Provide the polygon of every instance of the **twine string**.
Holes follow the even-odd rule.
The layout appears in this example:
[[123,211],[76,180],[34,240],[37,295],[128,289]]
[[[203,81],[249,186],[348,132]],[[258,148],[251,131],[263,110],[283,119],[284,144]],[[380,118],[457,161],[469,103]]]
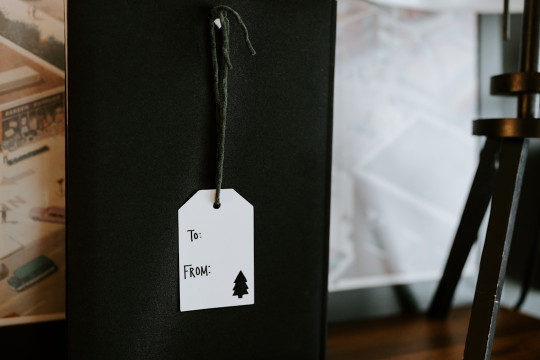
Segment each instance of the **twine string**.
[[[216,106],[217,128],[217,150],[216,173],[216,191],[214,204],[214,208],[219,208],[221,204],[220,199],[220,195],[223,178],[223,169],[225,150],[225,135],[228,99],[228,93],[227,89],[228,79],[228,73],[232,68],[232,64],[230,58],[230,24],[227,13],[233,14],[243,31],[245,42],[252,55],[256,54],[249,38],[247,27],[237,12],[228,6],[220,5],[211,9],[210,31],[211,41],[211,50],[213,70],[214,93]],[[219,19],[221,26],[222,43],[221,50],[221,63],[224,67],[220,70],[218,59],[218,52],[216,38],[216,29],[215,20]]]

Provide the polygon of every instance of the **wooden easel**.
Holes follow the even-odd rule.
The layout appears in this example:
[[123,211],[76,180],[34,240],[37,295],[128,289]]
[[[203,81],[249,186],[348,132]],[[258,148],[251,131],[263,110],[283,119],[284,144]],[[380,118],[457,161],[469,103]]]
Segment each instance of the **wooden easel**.
[[[516,215],[528,150],[530,137],[540,137],[540,0],[525,0],[524,7],[521,47],[520,72],[494,76],[491,80],[491,95],[511,95],[518,96],[518,118],[510,118],[474,120],[473,125],[473,134],[487,137],[473,182],[444,272],[427,315],[434,318],[445,317],[448,313],[454,292],[466,260],[477,237],[479,228],[491,198],[491,211],[480,266],[463,358],[469,360],[490,359],[497,317]],[[505,28],[503,32],[506,37],[508,26],[508,0],[505,0]]]

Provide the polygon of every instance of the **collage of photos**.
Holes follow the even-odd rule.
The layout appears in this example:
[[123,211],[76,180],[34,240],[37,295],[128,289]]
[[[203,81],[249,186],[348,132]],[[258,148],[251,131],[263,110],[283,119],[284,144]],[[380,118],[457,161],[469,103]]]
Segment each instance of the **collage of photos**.
[[5,0],[0,5],[0,110],[0,326],[52,320],[65,318],[65,67],[64,0]]

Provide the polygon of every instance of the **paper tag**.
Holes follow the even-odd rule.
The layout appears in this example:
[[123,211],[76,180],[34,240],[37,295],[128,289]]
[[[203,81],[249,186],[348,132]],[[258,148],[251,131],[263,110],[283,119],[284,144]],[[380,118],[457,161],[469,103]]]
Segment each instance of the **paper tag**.
[[221,205],[218,210],[213,207],[215,194],[215,190],[200,190],[178,210],[179,238],[180,311],[186,311],[254,304],[254,225],[253,206],[232,189],[221,189]]

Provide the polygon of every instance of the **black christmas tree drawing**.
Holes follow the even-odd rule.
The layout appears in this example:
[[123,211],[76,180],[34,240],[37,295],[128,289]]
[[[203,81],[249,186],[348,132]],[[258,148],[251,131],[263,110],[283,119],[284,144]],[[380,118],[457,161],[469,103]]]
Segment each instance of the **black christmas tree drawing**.
[[238,298],[242,298],[244,294],[248,294],[247,288],[248,289],[247,283],[246,285],[247,280],[242,272],[243,271],[240,271],[236,278],[234,282],[235,283],[233,296],[238,296]]

